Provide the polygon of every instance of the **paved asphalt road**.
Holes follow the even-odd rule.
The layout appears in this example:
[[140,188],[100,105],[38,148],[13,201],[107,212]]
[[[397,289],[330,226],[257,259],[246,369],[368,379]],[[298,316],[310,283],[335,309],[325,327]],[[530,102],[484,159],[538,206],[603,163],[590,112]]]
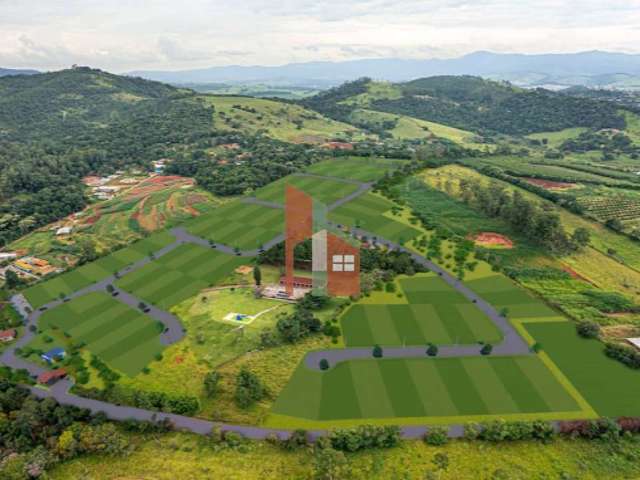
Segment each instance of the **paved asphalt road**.
[[[41,398],[52,397],[62,404],[86,408],[95,413],[103,412],[113,420],[131,419],[152,421],[167,418],[178,428],[201,434],[209,433],[214,426],[226,431],[234,431],[253,439],[262,439],[274,434],[284,438],[290,435],[291,431],[212,422],[201,419],[157,412],[88,399],[69,393],[72,383],[70,378],[59,382],[49,389],[29,387],[33,394]],[[493,355],[529,354],[529,350],[526,343],[506,319],[499,315],[495,309],[443,269],[426,259],[378,236],[378,243],[386,244],[391,248],[406,251],[418,262],[438,274],[448,283],[476,305],[498,326],[504,337],[503,342],[493,348]],[[71,299],[93,292],[106,292],[106,286],[122,276],[132,272],[186,243],[191,243],[219,250],[227,254],[251,257],[258,255],[259,250],[249,250],[236,253],[233,248],[192,235],[182,228],[174,228],[170,232],[176,237],[176,241],[155,252],[152,257],[146,257],[124,268],[115,275],[69,294],[66,298]],[[16,356],[15,349],[28,344],[35,335],[29,327],[35,327],[43,311],[61,305],[63,300],[55,300],[28,315],[25,322],[26,327],[24,335],[6,349],[0,357],[0,362],[15,369],[27,369],[34,377],[47,370],[42,367],[26,361]],[[371,358],[371,349],[361,348],[347,348],[313,352],[307,355],[305,362],[310,368],[317,368],[320,358],[327,358],[331,365],[352,358]],[[152,305],[148,305],[150,310],[147,314],[164,324],[165,330],[160,339],[166,345],[179,341],[185,334],[179,319],[171,314]],[[350,201],[369,190],[373,184],[309,174],[300,175],[337,180],[360,185],[357,190],[328,206],[332,210]],[[480,356],[479,345],[440,346],[438,356]],[[385,357],[425,357],[425,347],[398,347],[384,349]],[[427,430],[424,426],[407,426],[401,428],[403,438],[421,438]],[[141,300],[130,294],[119,289],[119,295],[114,298],[136,309]],[[22,295],[16,295],[11,300],[23,312],[27,313],[28,303]],[[461,425],[450,426],[449,436],[458,438],[464,432]],[[279,203],[247,199],[247,201],[274,208],[284,208]],[[285,235],[280,235],[263,245],[265,250],[283,241]],[[355,230],[359,235],[376,236],[362,230]],[[325,431],[314,431],[311,436],[325,435]]]

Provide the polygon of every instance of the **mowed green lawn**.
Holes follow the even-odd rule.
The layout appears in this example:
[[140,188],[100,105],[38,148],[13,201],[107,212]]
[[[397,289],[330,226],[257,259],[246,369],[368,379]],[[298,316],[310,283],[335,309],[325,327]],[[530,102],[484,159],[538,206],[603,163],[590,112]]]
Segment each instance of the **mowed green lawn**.
[[537,357],[532,355],[524,357],[480,357],[431,359],[427,358],[407,359],[355,360],[341,363],[326,372],[312,371],[301,364],[277,400],[272,410],[275,414],[312,420],[393,419],[424,417],[471,417],[487,415],[544,414],[554,413],[561,417],[563,412],[575,412],[579,410],[578,405]]
[[640,416],[640,371],[629,368],[619,362],[609,358],[603,352],[604,346],[600,341],[581,338],[576,334],[574,322],[554,322],[524,323],[523,326],[534,339],[541,344],[543,349],[600,416]]
[[503,308],[508,309],[508,317],[515,319],[523,319],[550,318],[554,317],[560,319],[564,318],[540,300],[537,299],[503,275],[491,275],[464,282],[465,284],[479,295],[486,301],[499,310]]
[[285,200],[285,188],[287,184],[294,186],[303,191],[318,201],[328,205],[344,197],[357,190],[358,185],[337,180],[324,179],[322,178],[290,175],[272,183],[256,191],[255,195],[258,199],[284,204]]
[[163,309],[167,309],[194,295],[202,289],[213,285],[226,277],[239,265],[247,263],[247,259],[225,254],[212,249],[192,244],[184,244],[136,271],[123,277],[116,282],[117,286],[150,303]]
[[352,227],[358,226],[383,238],[394,241],[408,241],[420,235],[420,231],[410,226],[395,220],[391,217],[382,215],[386,212],[389,212],[393,205],[393,203],[385,199],[369,193],[367,193],[340,207],[331,213],[328,217],[335,223]]
[[61,293],[66,295],[112,275],[125,266],[141,259],[169,244],[176,240],[169,232],[160,232],[90,263],[64,274],[26,289],[23,293],[35,309],[58,298]]
[[[433,272],[399,280],[400,285],[408,304],[355,304],[340,318],[345,344],[350,347],[369,346],[377,344],[391,346],[405,345],[448,344],[469,344],[481,341],[492,343],[499,342],[502,337],[501,333],[487,316]],[[375,299],[375,292],[371,298]]]
[[243,203],[239,201],[235,201],[208,213],[186,222],[184,225],[192,234],[234,247],[238,247],[242,250],[255,249],[284,232],[284,210],[271,208],[254,204]]
[[40,328],[46,334],[53,332],[52,328],[70,335],[69,341],[86,343],[86,348],[114,368],[130,376],[136,375],[164,349],[160,341],[162,326],[150,317],[117,301],[107,294],[99,293],[91,293],[72,300],[44,313],[40,320]]
[[405,160],[396,160],[383,158],[359,157],[340,157],[319,162],[312,165],[306,170],[309,173],[356,180],[365,182],[374,181],[384,176],[386,172],[393,170],[399,167],[404,163],[409,163]]

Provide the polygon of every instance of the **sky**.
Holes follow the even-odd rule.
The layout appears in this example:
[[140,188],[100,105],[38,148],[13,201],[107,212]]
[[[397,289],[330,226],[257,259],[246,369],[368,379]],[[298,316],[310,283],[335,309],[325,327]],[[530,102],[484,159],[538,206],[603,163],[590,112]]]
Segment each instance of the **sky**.
[[119,73],[135,70],[178,70],[226,65],[269,65],[313,61],[337,61],[367,58],[449,58],[480,50],[508,53],[563,53],[592,50],[640,53],[640,0],[247,0],[0,0],[0,67],[54,70],[76,64],[87,65]]

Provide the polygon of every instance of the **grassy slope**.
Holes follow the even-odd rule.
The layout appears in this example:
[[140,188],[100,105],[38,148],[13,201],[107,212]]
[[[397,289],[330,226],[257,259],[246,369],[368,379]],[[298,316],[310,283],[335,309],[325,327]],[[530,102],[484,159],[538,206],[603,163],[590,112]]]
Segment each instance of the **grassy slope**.
[[[216,128],[241,131],[245,133],[254,133],[265,129],[268,135],[280,140],[292,142],[308,142],[313,143],[322,142],[335,137],[347,137],[352,135],[356,137],[362,137],[362,133],[355,127],[329,119],[315,112],[307,110],[300,106],[266,99],[226,96],[204,96],[205,101],[215,106],[214,121]],[[246,109],[255,109],[256,113],[233,107],[239,105]],[[295,122],[302,122],[302,127],[298,128]]]
[[528,135],[527,138],[536,140],[540,140],[547,139],[549,147],[557,148],[565,141],[570,139],[575,138],[589,129],[580,127],[576,127],[554,132],[545,132],[533,134]]
[[[399,447],[389,450],[372,450],[356,454],[347,454],[347,469],[354,475],[342,474],[340,478],[383,480],[395,478],[423,479],[427,470],[434,470],[433,458],[436,453],[446,454],[449,460],[449,469],[433,476],[442,480],[577,478],[588,480],[633,478],[640,475],[640,467],[637,461],[637,443],[632,440],[622,440],[614,455],[608,443],[574,440],[557,440],[547,444],[535,442],[492,443],[455,441],[443,447],[428,446],[423,441],[403,442]],[[244,450],[226,448],[214,450],[205,439],[190,435],[177,433],[163,436],[131,437],[130,443],[135,447],[130,455],[119,457],[94,455],[73,460],[55,468],[51,474],[52,480],[75,480],[80,478],[112,480],[152,478],[159,480],[214,478],[257,480],[279,480],[287,478],[312,478],[314,461],[312,454],[304,449],[288,452],[264,442],[254,443]]]
[[407,162],[406,161],[381,158],[359,157],[351,156],[349,157],[341,157],[327,160],[316,163],[307,168],[307,172],[320,175],[324,175],[347,179],[351,179],[364,182],[373,181],[383,177],[386,172],[391,171]]
[[[562,222],[569,231],[582,227],[586,228],[591,232],[592,238],[591,243],[592,247],[586,249],[582,252],[563,257],[563,261],[580,274],[594,283],[606,289],[615,289],[625,293],[636,299],[640,298],[640,257],[640,251],[630,239],[612,232],[596,222],[591,221],[562,209],[558,209]],[[471,169],[458,166],[447,166],[442,168],[431,170],[427,170],[422,174],[422,178],[435,188],[444,189],[447,179],[451,180],[453,184],[452,196],[457,196],[457,183],[462,178],[477,178],[488,182],[488,178]],[[628,266],[617,261],[606,253],[610,247],[617,252],[617,256],[625,262]],[[529,192],[519,189],[523,194],[540,202],[544,202],[541,198]],[[506,188],[512,190],[516,188],[509,184],[504,183]]]

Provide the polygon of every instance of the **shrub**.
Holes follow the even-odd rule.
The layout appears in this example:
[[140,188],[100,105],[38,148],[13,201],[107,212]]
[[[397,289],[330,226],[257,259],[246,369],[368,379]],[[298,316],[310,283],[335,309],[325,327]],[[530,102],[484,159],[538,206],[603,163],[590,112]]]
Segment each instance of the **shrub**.
[[302,429],[298,429],[293,431],[289,437],[279,442],[280,446],[286,450],[295,450],[309,445],[309,441],[307,431]]
[[479,438],[480,432],[480,428],[479,424],[472,422],[471,422],[464,425],[464,438],[468,440],[475,440]]
[[389,448],[397,446],[400,440],[400,431],[398,427],[392,426],[378,426],[364,425],[350,429],[339,429],[335,430],[330,433],[330,440],[332,448],[343,451],[354,452],[361,450],[375,448]]
[[584,338],[595,338],[599,337],[600,331],[600,326],[598,323],[591,321],[585,321],[587,320],[579,322],[576,326],[576,330],[579,335]]
[[[551,423],[543,421],[517,421],[509,422],[502,420],[496,420],[482,423],[477,433],[477,438],[487,441],[494,442],[508,441],[529,440],[534,440],[547,441],[551,439],[555,436],[555,430]],[[465,431],[465,437],[467,432]]]
[[485,344],[484,344],[480,351],[481,354],[484,355],[489,355],[492,353],[493,347],[491,344],[487,343]]
[[207,397],[211,398],[215,397],[215,396],[218,391],[218,386],[221,376],[218,372],[214,371],[206,373],[204,380],[204,387]]
[[257,401],[263,399],[266,395],[266,390],[262,383],[256,375],[243,367],[238,374],[236,381],[236,389],[234,398],[237,405],[242,408],[247,408]]
[[319,368],[324,371],[324,370],[328,370],[330,366],[328,360],[323,358],[323,359],[320,360],[319,364]]
[[449,439],[448,434],[448,428],[444,426],[433,426],[428,428],[428,429],[424,436],[424,440],[427,444],[437,446],[443,445],[447,443]]
[[640,353],[638,352],[631,346],[618,343],[613,343],[611,342],[606,344],[605,349],[605,354],[611,358],[613,358],[632,368],[636,369],[640,368]]
[[374,358],[382,358],[383,356],[383,350],[381,346],[380,345],[376,345],[373,347],[372,354]]
[[426,353],[427,355],[433,357],[437,356],[438,352],[438,346],[434,344],[429,344],[427,348]]

